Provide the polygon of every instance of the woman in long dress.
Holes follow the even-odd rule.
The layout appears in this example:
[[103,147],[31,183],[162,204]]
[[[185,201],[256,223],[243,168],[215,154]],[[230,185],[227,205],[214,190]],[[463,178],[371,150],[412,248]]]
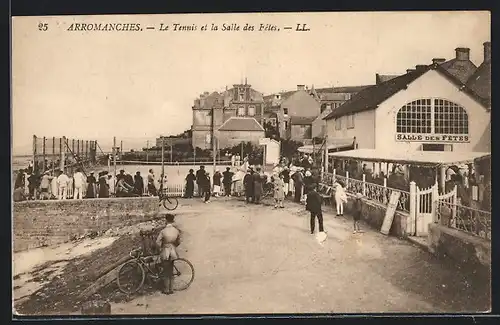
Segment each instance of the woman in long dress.
[[109,186],[107,180],[107,172],[103,172],[101,173],[100,173],[98,182],[99,184],[99,198],[109,198]]
[[348,201],[347,200],[347,196],[344,188],[344,184],[340,182],[336,182],[335,194],[336,208],[337,212],[337,216],[343,216],[343,204]]
[[283,174],[275,174],[273,177],[273,185],[275,204],[274,208],[284,208],[283,202],[284,200],[285,195],[284,186]]
[[94,172],[91,172],[89,176],[87,178],[87,187],[86,198],[95,198],[96,196],[96,179],[94,176]]
[[195,186],[196,177],[194,174],[194,170],[192,169],[190,169],[188,174],[185,179],[186,183],[185,198],[193,198],[194,194],[194,184]]

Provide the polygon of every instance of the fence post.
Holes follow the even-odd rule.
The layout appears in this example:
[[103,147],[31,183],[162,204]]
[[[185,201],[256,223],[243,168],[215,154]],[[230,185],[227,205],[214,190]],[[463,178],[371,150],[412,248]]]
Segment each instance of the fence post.
[[387,179],[388,178],[384,177],[383,182],[383,186],[386,187],[387,187]]
[[438,183],[436,182],[433,187],[431,196],[432,202],[431,211],[432,215],[432,219],[434,223],[438,223],[438,216],[437,212],[439,196],[438,187]]
[[413,181],[411,181],[410,184],[409,208],[409,216],[410,214],[409,222],[407,222],[407,231],[408,235],[414,235],[415,233],[415,227],[417,216],[416,206],[417,194],[416,183]]
[[65,162],[66,155],[65,152],[66,151],[65,142],[66,139],[64,135],[61,139],[60,137],[60,167],[59,167],[62,172],[64,172]]
[[349,182],[349,173],[350,172],[346,171],[346,185],[345,183],[346,189],[347,189]]
[[457,185],[455,185],[453,191],[452,201],[453,201],[451,214],[452,212],[451,220],[451,224],[449,224],[453,227],[456,227],[456,222],[457,206],[458,202],[457,201]]
[[366,175],[364,174],[362,174],[362,192],[363,196],[366,196]]

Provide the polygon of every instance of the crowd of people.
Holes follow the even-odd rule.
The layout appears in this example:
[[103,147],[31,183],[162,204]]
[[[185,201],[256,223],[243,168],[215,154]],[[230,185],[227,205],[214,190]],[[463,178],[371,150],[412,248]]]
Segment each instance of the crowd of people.
[[166,188],[167,176],[162,176],[157,181],[153,169],[150,169],[146,181],[138,170],[134,176],[122,169],[117,175],[112,175],[107,171],[101,171],[96,176],[93,170],[86,176],[82,168],[77,168],[75,172],[71,175],[62,170],[56,170],[53,174],[48,170],[40,174],[28,167],[29,168],[19,170],[17,174],[14,186],[14,202],[29,200],[62,200],[71,199],[122,197],[157,196],[159,191]]

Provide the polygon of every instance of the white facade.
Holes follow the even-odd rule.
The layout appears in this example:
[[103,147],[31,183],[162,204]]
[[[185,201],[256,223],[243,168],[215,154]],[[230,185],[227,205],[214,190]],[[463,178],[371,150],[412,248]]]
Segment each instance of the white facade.
[[[401,90],[380,104],[377,109],[353,114],[353,117],[347,116],[340,117],[341,127],[339,131],[337,119],[327,120],[328,137],[339,138],[356,137],[359,148],[379,149],[383,151],[391,151],[442,150],[430,148],[427,144],[440,145],[446,151],[491,152],[491,135],[489,134],[490,112],[474,98],[461,90],[457,86],[436,70],[430,70],[408,85],[407,89]],[[415,132],[397,132],[397,114],[402,107],[417,100],[424,100],[430,116],[429,129],[423,133]],[[467,133],[460,132],[457,134],[458,127],[447,133],[436,133],[439,127],[439,121],[435,120],[435,112],[439,109],[444,111],[446,106],[447,111],[456,111],[447,115],[442,115],[444,120],[452,114],[457,114],[463,108],[467,114],[468,126]],[[412,115],[414,120],[422,120],[422,115]],[[454,124],[463,126],[466,122],[462,120]],[[414,121],[406,122],[411,125]],[[415,109],[410,107],[408,111]]]

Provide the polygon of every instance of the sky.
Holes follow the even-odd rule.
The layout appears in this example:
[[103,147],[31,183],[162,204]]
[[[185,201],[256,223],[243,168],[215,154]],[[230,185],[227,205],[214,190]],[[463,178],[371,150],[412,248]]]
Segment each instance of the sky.
[[[375,74],[401,74],[418,64],[430,64],[433,58],[453,59],[457,47],[471,48],[471,59],[477,66],[482,62],[484,41],[490,41],[490,13],[478,12],[374,12],[216,14],[27,17],[14,17],[12,21],[12,137],[14,154],[30,153],[33,134],[42,137],[63,136],[87,140],[97,140],[104,150],[112,145],[113,137],[123,142],[124,150],[141,148],[160,135],[175,135],[191,127],[193,101],[204,91],[220,91],[246,79],[253,88],[265,94],[295,89],[298,84],[319,87],[366,85],[375,83]],[[67,31],[72,23],[139,23],[143,29],[139,32]],[[221,26],[225,24],[249,25],[274,24],[281,31],[210,31],[211,23]],[[199,26],[196,31],[159,31],[161,23],[172,27],[174,23]],[[295,32],[295,24],[307,24],[308,32]],[[47,23],[47,31],[39,31],[39,23]],[[206,24],[209,30],[201,32],[200,27]],[[284,30],[283,26],[293,26],[293,30]],[[147,30],[145,26],[154,26],[155,30]]]

